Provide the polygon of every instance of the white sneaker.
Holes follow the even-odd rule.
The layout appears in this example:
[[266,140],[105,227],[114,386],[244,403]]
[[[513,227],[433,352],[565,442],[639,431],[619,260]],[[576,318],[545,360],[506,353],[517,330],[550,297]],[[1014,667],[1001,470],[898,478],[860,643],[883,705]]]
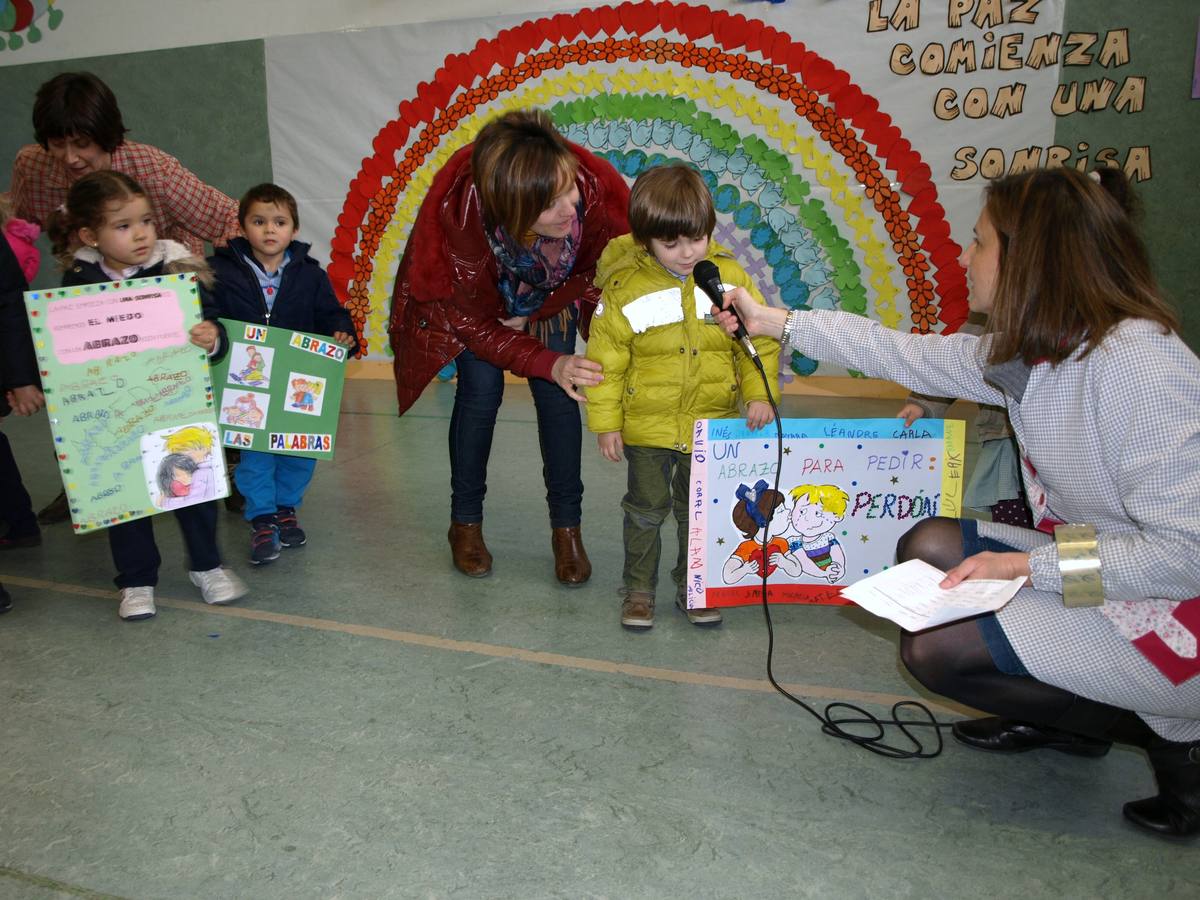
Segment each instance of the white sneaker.
[[119,610],[119,617],[126,621],[135,621],[147,619],[155,616],[156,612],[154,601],[154,588],[150,586],[139,586],[122,589],[120,593],[121,599]]
[[190,581],[201,589],[202,596],[205,603],[216,605],[229,603],[242,597],[248,592],[247,586],[228,568],[218,567],[210,570],[199,572],[195,571],[189,572]]

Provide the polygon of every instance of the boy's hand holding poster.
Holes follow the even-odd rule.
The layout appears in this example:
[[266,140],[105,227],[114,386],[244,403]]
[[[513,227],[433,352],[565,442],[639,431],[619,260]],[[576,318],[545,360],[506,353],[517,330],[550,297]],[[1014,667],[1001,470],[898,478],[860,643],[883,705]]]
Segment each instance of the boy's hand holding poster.
[[217,391],[222,440],[227,447],[328,460],[333,454],[348,350],[325,336],[308,334],[291,329],[222,319],[230,344],[228,353],[213,369]]
[[203,318],[192,274],[188,273],[110,283],[29,292],[25,294],[53,436],[75,530],[83,532],[228,495],[206,354],[189,340],[189,329]]
[[759,602],[765,566],[769,601],[842,604],[841,588],[893,565],[896,540],[922,517],[959,515],[962,494],[965,426],[961,421],[921,419],[908,429],[901,419],[783,419],[783,463],[778,490],[774,490],[778,457],[777,434],[773,424],[752,433],[741,419],[697,420],[692,448],[687,597],[689,608],[732,606]]

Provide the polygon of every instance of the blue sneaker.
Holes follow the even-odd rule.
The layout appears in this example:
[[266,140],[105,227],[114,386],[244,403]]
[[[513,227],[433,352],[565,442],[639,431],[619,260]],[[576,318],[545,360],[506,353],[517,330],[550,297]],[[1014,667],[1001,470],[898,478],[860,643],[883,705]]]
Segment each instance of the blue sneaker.
[[306,535],[304,531],[298,524],[297,516],[293,507],[281,507],[276,513],[274,518],[280,543],[285,548],[293,548],[303,546],[306,542]]
[[271,562],[279,557],[281,544],[278,527],[273,515],[256,517],[251,523],[252,533],[250,562],[255,565],[262,565]]
[[448,382],[455,378],[457,371],[456,360],[452,360],[444,366],[439,371],[436,376],[437,380],[441,382]]

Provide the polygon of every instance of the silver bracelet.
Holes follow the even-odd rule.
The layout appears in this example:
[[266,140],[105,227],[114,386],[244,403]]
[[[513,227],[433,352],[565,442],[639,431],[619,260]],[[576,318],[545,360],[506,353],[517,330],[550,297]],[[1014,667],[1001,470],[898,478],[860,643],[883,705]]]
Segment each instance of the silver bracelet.
[[793,309],[788,312],[783,327],[781,337],[781,343],[786,347],[792,346],[793,340],[798,332],[799,328],[801,310]]

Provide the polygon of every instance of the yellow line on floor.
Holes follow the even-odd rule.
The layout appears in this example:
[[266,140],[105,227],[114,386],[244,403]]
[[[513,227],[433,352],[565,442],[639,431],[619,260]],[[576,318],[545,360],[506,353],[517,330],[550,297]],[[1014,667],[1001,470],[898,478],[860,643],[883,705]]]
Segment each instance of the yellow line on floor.
[[54,879],[6,866],[0,865],[0,877],[8,878],[33,886],[46,889],[56,893],[85,898],[85,900],[124,900],[121,897],[58,881]]
[[[452,652],[470,653],[497,659],[508,659],[551,666],[684,684],[771,693],[774,689],[767,680],[708,674],[537,651],[502,645],[457,640],[419,633],[235,606],[211,606],[201,602],[172,599],[156,593],[155,606],[176,609],[222,617],[264,622],[390,641]],[[919,700],[936,713],[963,714],[962,709],[915,697],[806,684],[783,684],[789,692],[803,699],[874,704],[889,707],[898,702]],[[108,600],[116,605],[114,590],[1,574],[0,581],[5,584]]]

